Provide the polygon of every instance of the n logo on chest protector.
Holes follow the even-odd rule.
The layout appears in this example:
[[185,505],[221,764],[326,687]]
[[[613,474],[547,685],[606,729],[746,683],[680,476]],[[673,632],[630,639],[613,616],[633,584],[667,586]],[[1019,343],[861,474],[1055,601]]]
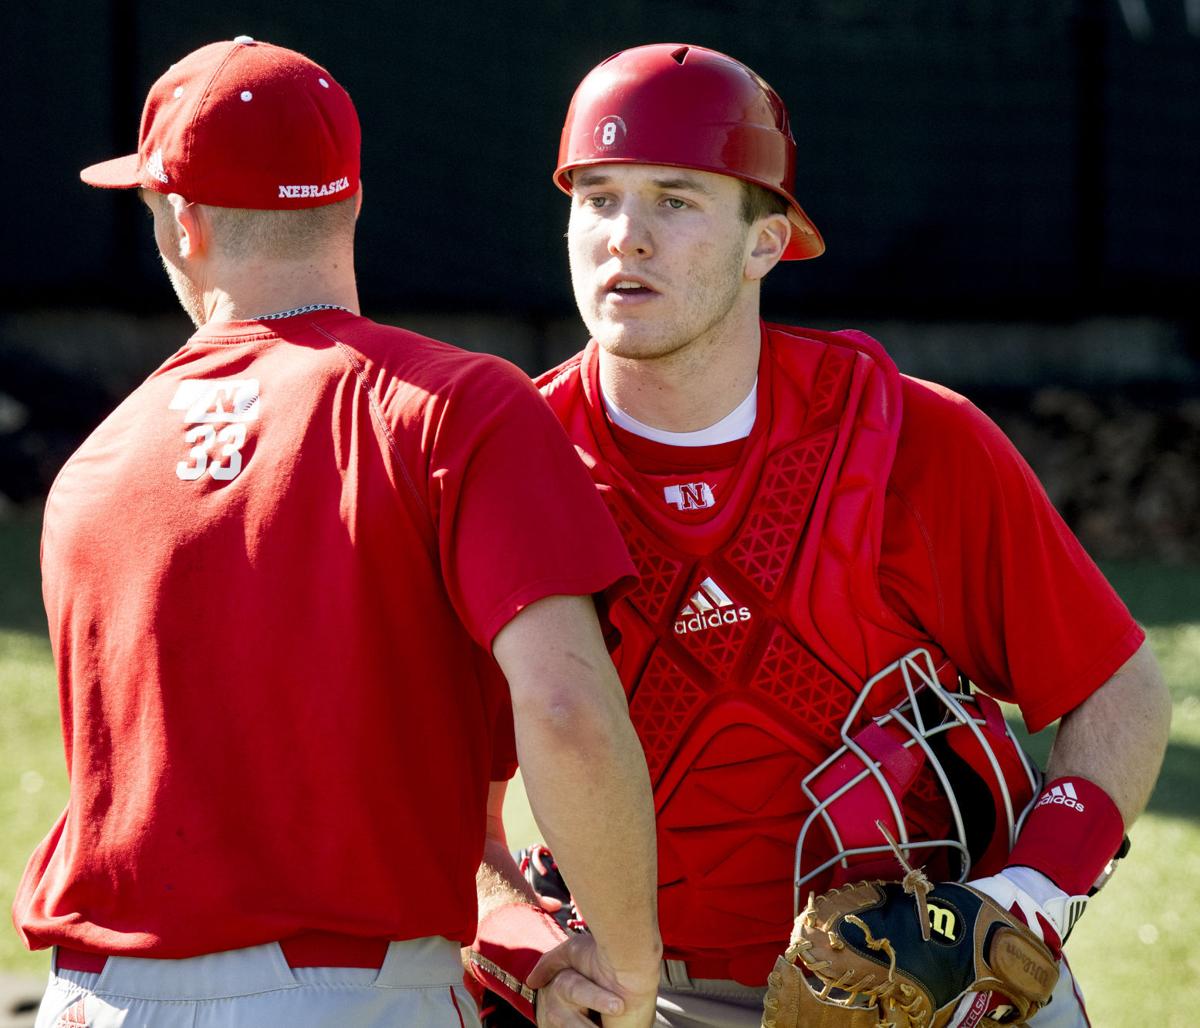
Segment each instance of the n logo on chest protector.
[[665,486],[663,491],[665,501],[681,511],[688,511],[713,507],[716,501],[711,487],[706,481]]

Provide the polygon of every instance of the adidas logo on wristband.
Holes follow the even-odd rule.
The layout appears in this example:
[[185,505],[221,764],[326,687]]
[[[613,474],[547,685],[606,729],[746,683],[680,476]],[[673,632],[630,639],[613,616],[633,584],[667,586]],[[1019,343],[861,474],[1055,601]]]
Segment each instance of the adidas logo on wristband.
[[1074,786],[1068,781],[1060,785],[1056,785],[1043,795],[1036,805],[1038,807],[1049,805],[1059,805],[1073,809],[1082,813],[1085,809],[1084,804],[1079,800]]

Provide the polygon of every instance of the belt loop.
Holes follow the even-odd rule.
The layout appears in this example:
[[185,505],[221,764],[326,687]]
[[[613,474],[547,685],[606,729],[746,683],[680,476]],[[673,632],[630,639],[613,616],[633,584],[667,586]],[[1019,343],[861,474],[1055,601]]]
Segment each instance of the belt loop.
[[683,960],[673,959],[663,959],[663,975],[667,987],[678,990],[692,989],[692,981],[688,973],[686,964]]

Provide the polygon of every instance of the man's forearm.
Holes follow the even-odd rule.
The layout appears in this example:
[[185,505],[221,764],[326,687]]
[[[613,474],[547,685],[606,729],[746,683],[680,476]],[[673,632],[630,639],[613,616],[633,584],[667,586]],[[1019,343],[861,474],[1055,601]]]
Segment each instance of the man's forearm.
[[628,959],[638,964],[658,948],[657,924],[654,915],[657,886],[653,805],[643,752],[625,712],[623,696],[587,712],[586,720],[563,717],[553,711],[530,718],[517,728],[517,748],[531,809],[588,925],[618,968]]
[[475,874],[475,891],[479,898],[479,920],[483,919],[495,909],[509,903],[539,903],[532,888],[522,875],[508,848],[503,836],[498,838],[489,835],[484,845],[484,855]]
[[1160,770],[1168,738],[1171,713],[1170,697],[1148,643],[1143,645],[1110,680],[1062,720],[1047,766],[1048,779],[1077,775],[1099,785],[1115,802],[1128,829],[1146,806]]
[[657,873],[653,800],[644,755],[629,719],[627,702],[603,641],[590,597],[549,596],[525,609],[497,635],[492,649],[508,680],[512,697],[517,750],[530,806],[597,944],[597,966],[588,977],[628,998],[628,1023],[650,1023],[661,952],[656,913]]

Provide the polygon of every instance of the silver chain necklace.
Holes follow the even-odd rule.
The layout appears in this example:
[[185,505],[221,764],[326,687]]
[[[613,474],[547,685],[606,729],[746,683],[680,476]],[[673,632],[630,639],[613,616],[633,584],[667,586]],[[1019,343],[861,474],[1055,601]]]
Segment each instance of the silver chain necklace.
[[284,311],[261,315],[250,320],[256,321],[277,320],[321,310],[339,310],[352,313],[347,307],[341,305],[329,303],[319,303],[302,306]]

